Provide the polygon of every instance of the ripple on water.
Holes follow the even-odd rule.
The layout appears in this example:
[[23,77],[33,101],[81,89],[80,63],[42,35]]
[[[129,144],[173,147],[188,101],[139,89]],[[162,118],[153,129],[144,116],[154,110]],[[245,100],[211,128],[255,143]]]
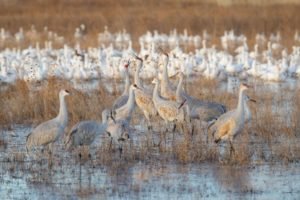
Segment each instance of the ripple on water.
[[[98,165],[93,168],[91,162],[80,164],[73,159],[70,154],[64,153],[63,149],[55,154],[55,164],[52,169],[48,169],[46,159],[42,163],[26,159],[22,162],[7,162],[1,158],[0,179],[1,186],[0,195],[3,199],[34,199],[49,198],[54,199],[79,198],[105,199],[109,198],[116,199],[197,199],[201,198],[224,199],[256,198],[271,199],[278,199],[297,198],[300,194],[300,167],[298,163],[294,163],[287,165],[278,164],[268,165],[251,164],[242,166],[236,165],[232,166],[210,163],[192,164],[182,165],[173,161],[163,162],[153,162],[145,163],[136,161],[132,163],[125,160],[116,160],[113,165]],[[6,154],[16,151],[23,152],[25,138],[31,128],[26,126],[16,126],[12,128],[16,135],[14,136],[4,131],[4,139],[8,141],[8,145],[4,152],[1,152],[1,157]],[[58,144],[57,149],[62,148]]]

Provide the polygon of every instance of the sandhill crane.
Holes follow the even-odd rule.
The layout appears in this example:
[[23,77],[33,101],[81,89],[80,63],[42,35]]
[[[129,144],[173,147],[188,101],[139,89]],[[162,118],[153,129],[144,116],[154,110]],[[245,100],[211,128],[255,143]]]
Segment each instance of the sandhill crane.
[[[113,142],[113,140],[118,142],[123,141],[129,138],[129,128],[131,119],[135,106],[135,92],[138,88],[139,90],[138,85],[134,84],[130,86],[129,92],[129,96],[128,100],[126,104],[120,108],[112,112],[114,116],[114,120],[109,123],[107,130],[108,133],[111,137]],[[122,149],[119,145],[120,154],[121,156],[122,150]]]
[[120,155],[121,157],[122,151],[122,142],[126,141],[126,140],[130,139],[130,136],[129,125],[128,121],[120,119],[118,120],[112,119],[114,120],[109,120],[108,125],[106,131],[109,136],[109,137],[111,137],[110,149],[113,141],[119,145],[118,150],[119,148]]
[[63,134],[68,122],[68,114],[66,105],[65,100],[65,96],[69,95],[70,94],[68,90],[62,90],[59,92],[59,96],[60,106],[58,115],[55,118],[48,121],[42,123],[35,128],[27,137],[26,142],[26,146],[27,152],[33,148],[33,147],[40,146],[48,146],[49,153],[51,156],[52,152],[52,146],[54,142],[58,140],[59,137]]
[[[102,113],[102,122],[99,122],[91,120],[83,121],[78,123],[72,127],[72,128],[67,135],[65,141],[65,146],[68,151],[71,147],[85,146],[88,146],[92,144],[97,136],[106,133],[106,130],[108,126],[108,119],[110,115],[111,117],[111,113],[108,109],[104,109]],[[80,159],[81,158],[81,154],[79,154]]]
[[182,72],[178,74],[180,79],[176,92],[176,98],[178,102],[182,102],[185,98],[187,101],[189,116],[192,119],[200,119],[201,121],[208,122],[212,120],[216,119],[221,115],[226,112],[226,108],[224,105],[214,102],[203,101],[192,96],[190,96],[185,92],[184,92],[182,88],[183,76],[184,76]]
[[245,122],[245,100],[244,93],[249,87],[251,87],[246,84],[242,84],[240,85],[239,94],[239,98],[237,108],[231,111],[229,111],[219,117],[209,128],[210,129],[216,143],[220,142],[222,140],[229,140],[230,146],[230,155],[235,151],[232,144],[233,140],[242,130],[244,126]]
[[125,67],[125,86],[124,91],[121,96],[118,97],[115,101],[112,107],[112,110],[116,110],[116,109],[121,107],[126,104],[127,101],[129,96],[129,92],[130,82],[128,68],[130,64],[130,62],[126,63],[124,67]]
[[115,121],[116,120],[125,120],[129,123],[130,123],[132,114],[135,108],[135,89],[138,88],[137,85],[133,84],[135,85],[131,85],[129,89],[129,97],[126,104],[119,108],[112,112],[114,112]]
[[169,56],[168,54],[164,52],[162,56],[163,56],[163,74],[161,82],[161,96],[167,99],[174,100],[176,100],[176,93],[174,88],[170,83],[168,75],[168,68]]
[[[181,103],[177,103],[176,101],[168,100],[161,98],[158,93],[159,81],[159,80],[155,78],[153,81],[153,82],[155,85],[153,92],[153,100],[155,107],[158,112],[158,113],[164,120],[166,124],[166,129],[165,133],[166,135],[168,122],[175,122],[175,121],[183,123],[185,119],[185,113],[183,108],[182,108],[186,100],[185,100]],[[176,123],[174,126],[173,133],[174,135],[174,131],[176,127]]]
[[137,61],[137,66],[134,78],[134,82],[138,87],[140,89],[136,90],[135,91],[135,100],[137,105],[143,112],[146,119],[148,123],[148,130],[152,128],[150,120],[151,117],[157,115],[157,111],[155,107],[152,99],[152,95],[147,92],[142,86],[139,75],[141,69],[143,65],[143,60],[140,58],[136,56],[135,57]]

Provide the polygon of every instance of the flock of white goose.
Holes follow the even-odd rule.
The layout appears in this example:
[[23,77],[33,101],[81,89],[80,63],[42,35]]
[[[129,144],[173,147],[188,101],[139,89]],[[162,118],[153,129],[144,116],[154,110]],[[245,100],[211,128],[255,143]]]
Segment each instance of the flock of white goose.
[[[139,38],[140,47],[140,51],[133,50],[132,44],[131,35],[124,30],[117,33],[110,33],[107,27],[98,35],[99,47],[92,47],[85,49],[80,49],[80,45],[87,37],[85,25],[82,25],[75,30],[74,39],[77,42],[74,48],[66,44],[64,37],[60,36],[56,33],[49,31],[46,26],[43,32],[39,32],[33,27],[25,33],[21,27],[19,32],[12,34],[2,28],[0,32],[0,44],[3,49],[0,53],[0,83],[13,83],[18,79],[25,80],[31,82],[40,81],[52,76],[70,80],[87,80],[96,79],[100,77],[113,78],[119,78],[123,76],[124,72],[123,66],[134,54],[144,59],[144,66],[140,76],[143,78],[153,78],[156,74],[156,69],[162,64],[159,48],[170,49],[168,68],[170,77],[179,72],[183,73],[187,76],[196,76],[200,75],[212,79],[217,79],[226,80],[228,76],[236,76],[242,79],[253,77],[268,81],[283,81],[289,78],[300,76],[300,47],[296,45],[300,42],[300,38],[297,31],[295,34],[295,44],[290,53],[281,43],[282,39],[280,33],[272,34],[268,37],[263,34],[256,34],[256,42],[253,48],[248,47],[247,38],[243,35],[238,36],[232,31],[225,31],[223,36],[220,37],[220,49],[215,45],[208,45],[211,41],[211,36],[205,31],[200,35],[189,35],[186,30],[181,34],[175,30],[170,32],[170,34],[162,34],[157,31],[147,33]],[[45,38],[45,44],[42,48],[39,43],[24,49],[19,48],[18,45],[14,48],[5,48],[5,44],[14,41],[17,45],[27,40],[32,41],[38,38]],[[187,46],[193,46],[194,51],[187,53],[183,49]],[[53,48],[53,43],[60,43],[64,48]]]

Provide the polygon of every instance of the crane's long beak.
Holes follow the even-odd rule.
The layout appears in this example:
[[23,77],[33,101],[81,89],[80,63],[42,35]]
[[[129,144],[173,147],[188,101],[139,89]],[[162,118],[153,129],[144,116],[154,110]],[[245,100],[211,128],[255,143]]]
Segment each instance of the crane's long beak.
[[135,56],[136,59],[141,61],[142,63],[143,61],[144,60],[136,55]]
[[140,86],[139,88],[136,84],[132,85],[137,89],[141,90]]
[[184,105],[187,100],[185,99],[180,105],[178,108],[179,109]]
[[250,98],[249,100],[252,102],[256,103],[257,101],[254,99]]
[[110,112],[110,117],[113,121],[115,124],[116,122],[113,116],[113,111]]
[[180,73],[179,71],[177,72],[173,75],[169,77],[171,79],[175,77],[179,77]]
[[242,85],[243,85],[249,89],[254,87],[253,86],[245,83],[242,83]]

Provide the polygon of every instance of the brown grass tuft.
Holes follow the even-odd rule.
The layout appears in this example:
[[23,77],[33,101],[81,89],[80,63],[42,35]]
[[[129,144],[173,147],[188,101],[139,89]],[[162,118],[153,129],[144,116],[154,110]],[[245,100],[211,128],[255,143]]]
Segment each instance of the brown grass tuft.
[[[236,150],[236,155],[228,160],[232,164],[246,164],[252,161],[275,161],[292,162],[298,160],[300,157],[298,145],[299,135],[299,122],[300,110],[298,105],[299,95],[299,90],[293,91],[292,95],[278,95],[286,89],[282,89],[282,91],[276,93],[271,91],[249,91],[249,95],[257,100],[257,104],[250,104],[252,115],[252,121],[239,136],[235,138],[234,143]],[[87,119],[101,120],[101,113],[104,108],[111,107],[113,100],[116,98],[108,93],[103,86],[106,81],[100,81],[98,88],[92,91],[84,92],[77,90],[67,81],[52,78],[41,83],[38,90],[30,84],[23,81],[17,81],[15,85],[10,85],[7,89],[0,92],[0,108],[3,112],[0,113],[0,126],[5,127],[9,124],[37,124],[41,122],[52,118],[56,116],[59,108],[58,95],[59,90],[63,88],[70,89],[72,95],[66,97],[69,114],[69,128],[78,122]],[[181,163],[188,163],[210,161],[214,161],[223,157],[218,144],[214,144],[211,137],[208,137],[208,144],[206,141],[206,132],[197,120],[194,121],[195,129],[193,137],[188,128],[184,134],[180,133],[175,133],[175,140],[172,139],[172,133],[167,133],[167,145],[161,144],[160,147],[152,146],[152,137],[146,133],[133,133],[132,139],[137,141],[133,142],[130,147],[129,143],[124,144],[123,151],[122,160],[129,163],[138,161],[151,162],[154,160],[165,161],[175,160]],[[220,90],[216,82],[203,79],[195,81],[199,87],[192,89],[189,84],[187,92],[196,97],[211,101],[220,102],[227,106],[229,111],[237,106],[237,94],[231,94]],[[116,147],[113,151],[108,148],[109,142],[109,138],[102,140],[96,155],[96,164],[101,164],[110,165],[120,159]],[[160,131],[163,125],[158,125],[161,120],[159,117],[154,120],[154,135],[158,142],[160,135]],[[134,113],[132,124],[133,126],[144,122],[140,110]],[[23,161],[23,156],[15,154],[16,161]],[[0,146],[6,144],[5,140],[0,140]],[[221,146],[228,146],[225,141]],[[285,106],[286,102],[290,106]]]

